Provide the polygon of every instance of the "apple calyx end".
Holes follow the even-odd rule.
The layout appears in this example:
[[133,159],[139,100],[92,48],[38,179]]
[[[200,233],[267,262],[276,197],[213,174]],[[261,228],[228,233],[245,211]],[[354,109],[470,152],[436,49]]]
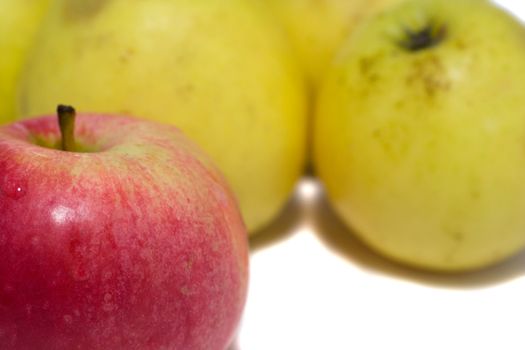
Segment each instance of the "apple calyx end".
[[420,51],[434,47],[441,43],[446,38],[447,32],[445,25],[431,21],[424,26],[416,30],[407,28],[404,29],[404,38],[397,43],[406,51],[413,52]]

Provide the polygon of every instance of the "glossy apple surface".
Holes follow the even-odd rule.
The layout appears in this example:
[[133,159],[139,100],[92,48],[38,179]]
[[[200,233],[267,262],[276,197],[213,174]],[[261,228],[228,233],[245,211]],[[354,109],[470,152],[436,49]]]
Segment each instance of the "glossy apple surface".
[[525,120],[524,115],[525,85],[525,31],[522,24],[487,1],[471,0],[446,1],[419,0],[406,2],[364,24],[339,53],[323,85],[315,121],[314,163],[334,206],[347,223],[373,248],[389,257],[407,264],[434,270],[461,271],[479,268],[501,261],[525,246]]
[[7,350],[135,349],[140,350],[180,349],[223,350],[231,340],[243,309],[247,285],[247,234],[236,204],[222,177],[205,156],[174,127],[121,117],[82,115],[77,117],[77,153],[54,149],[60,137],[55,117],[36,118],[2,127],[0,136],[0,349]]

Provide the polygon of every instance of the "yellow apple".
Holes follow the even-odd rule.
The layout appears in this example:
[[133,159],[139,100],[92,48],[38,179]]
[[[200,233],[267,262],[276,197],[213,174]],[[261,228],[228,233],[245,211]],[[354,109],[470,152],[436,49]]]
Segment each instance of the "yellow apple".
[[18,104],[20,117],[50,113],[55,105],[62,102],[75,105],[81,111],[129,114],[175,124],[202,146],[225,174],[237,196],[248,228],[253,233],[271,220],[281,208],[302,171],[305,154],[305,83],[285,36],[274,24],[271,15],[262,4],[243,0],[174,0],[128,1],[124,0],[100,1],[59,0],[53,3],[22,76]]
[[363,19],[375,13],[403,0],[261,0],[270,4],[283,23],[304,69],[311,82],[315,84],[322,76],[333,55],[344,40]]
[[10,121],[14,119],[15,109],[16,82],[26,56],[27,51],[32,44],[35,33],[48,6],[49,0],[0,0],[0,100],[0,124]]
[[509,257],[525,246],[525,30],[517,20],[488,2],[476,0],[430,1],[420,0],[405,3],[372,19],[362,26],[340,51],[323,84],[314,126],[314,164],[337,212],[374,249],[400,262],[434,270],[459,271],[483,267]]

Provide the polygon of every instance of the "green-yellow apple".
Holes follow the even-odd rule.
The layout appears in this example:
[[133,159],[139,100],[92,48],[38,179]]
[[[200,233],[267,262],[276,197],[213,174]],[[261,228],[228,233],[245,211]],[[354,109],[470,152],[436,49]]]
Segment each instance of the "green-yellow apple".
[[525,30],[519,22],[489,2],[476,0],[438,1],[419,0],[405,3],[372,19],[362,26],[340,51],[323,84],[314,127],[314,164],[338,213],[372,247],[395,260],[429,269],[455,271],[479,268],[499,261],[522,249],[525,244],[525,117]]
[[85,111],[123,113],[142,116],[149,119],[174,123],[204,148],[225,174],[238,198],[248,228],[252,232],[269,222],[281,208],[302,171],[305,154],[305,83],[285,36],[262,4],[244,0],[162,0],[140,1],[59,0],[53,3],[24,72],[19,99],[19,116],[30,116],[49,112],[53,101],[67,100]]
[[101,115],[78,115],[76,129],[71,123],[74,111],[70,107],[60,106],[62,138],[55,117],[35,118],[0,127],[0,350],[138,349],[145,350],[175,349],[200,350],[224,350],[231,340],[243,309],[247,287],[248,253],[247,234],[237,204],[221,175],[202,152],[175,127],[124,117],[109,117]]
[[16,85],[20,72],[22,66],[29,48],[33,42],[34,35],[49,4],[49,0],[0,0],[0,98],[0,125],[14,119],[15,111],[15,97]]
[[404,0],[261,0],[270,4],[284,25],[304,69],[311,83],[316,84],[322,77],[332,57],[342,43],[362,20],[390,6]]

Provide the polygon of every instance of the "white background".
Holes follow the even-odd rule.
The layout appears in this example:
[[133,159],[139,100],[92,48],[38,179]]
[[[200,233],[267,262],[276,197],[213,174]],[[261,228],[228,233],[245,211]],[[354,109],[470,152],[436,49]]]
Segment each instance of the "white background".
[[[408,269],[391,263],[376,255],[360,243],[342,224],[330,209],[319,185],[313,179],[307,179],[298,186],[296,195],[278,220],[270,227],[252,239],[251,275],[249,296],[239,334],[230,350],[369,350],[399,349],[404,350],[484,350],[525,350],[525,252],[499,265],[483,271],[464,275],[436,275]],[[521,0],[495,1],[510,9],[521,18],[525,20],[525,2]]]

